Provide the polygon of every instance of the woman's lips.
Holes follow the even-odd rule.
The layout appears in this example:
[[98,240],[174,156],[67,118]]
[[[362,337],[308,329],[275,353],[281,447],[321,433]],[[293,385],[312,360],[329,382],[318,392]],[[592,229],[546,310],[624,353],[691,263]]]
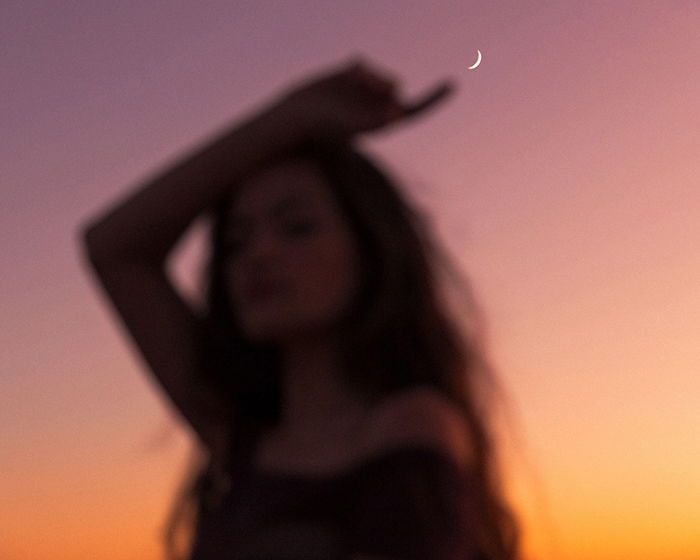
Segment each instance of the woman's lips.
[[251,301],[257,301],[271,298],[282,294],[284,291],[283,287],[279,284],[270,282],[261,281],[253,284],[245,291],[245,299]]

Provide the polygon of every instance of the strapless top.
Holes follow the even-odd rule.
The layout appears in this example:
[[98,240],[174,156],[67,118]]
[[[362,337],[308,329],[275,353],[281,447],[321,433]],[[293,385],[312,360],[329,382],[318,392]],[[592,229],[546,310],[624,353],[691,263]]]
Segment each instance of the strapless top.
[[445,454],[434,448],[411,446],[387,450],[347,470],[327,475],[290,474],[263,470],[253,465],[249,457],[240,459],[235,475],[236,484],[217,506],[203,518],[189,560],[347,560],[354,555],[376,555],[398,560],[475,560],[479,558],[470,528],[478,512],[473,501],[473,477]]

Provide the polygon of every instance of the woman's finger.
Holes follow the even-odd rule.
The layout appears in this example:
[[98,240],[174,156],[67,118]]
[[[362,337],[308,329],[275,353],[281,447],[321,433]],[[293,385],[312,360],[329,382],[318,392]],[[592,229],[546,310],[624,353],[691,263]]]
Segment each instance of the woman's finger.
[[410,116],[420,112],[440,101],[453,91],[455,87],[451,81],[445,81],[429,92],[417,101],[407,105],[403,109],[403,116]]
[[375,92],[385,95],[393,94],[397,86],[396,79],[389,76],[384,73],[380,73],[370,69],[364,64],[360,64],[354,67],[354,76],[359,79],[362,84],[368,87]]

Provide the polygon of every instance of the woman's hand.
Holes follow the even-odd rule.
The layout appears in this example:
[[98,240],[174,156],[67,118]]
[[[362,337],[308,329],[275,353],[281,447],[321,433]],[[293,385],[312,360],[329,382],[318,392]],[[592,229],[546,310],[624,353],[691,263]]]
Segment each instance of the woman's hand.
[[403,104],[397,96],[397,81],[369,67],[363,58],[355,56],[350,63],[345,63],[338,69],[323,72],[303,81],[285,93],[274,109],[284,122],[300,128],[304,135],[322,139],[344,141],[359,133],[376,130],[423,112],[445,98],[454,88],[454,84],[447,80],[440,83],[426,95],[413,103]]

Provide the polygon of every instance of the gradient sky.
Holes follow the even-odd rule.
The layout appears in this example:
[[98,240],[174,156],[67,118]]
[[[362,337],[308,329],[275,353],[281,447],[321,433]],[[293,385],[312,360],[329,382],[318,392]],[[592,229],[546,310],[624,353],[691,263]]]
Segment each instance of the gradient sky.
[[[77,240],[79,225],[231,119],[241,118],[303,74],[360,54],[401,80],[401,98],[409,99],[445,76],[455,78],[459,90],[447,103],[417,121],[361,140],[402,181],[407,195],[433,216],[435,232],[470,279],[488,317],[492,351],[513,404],[521,447],[508,454],[510,488],[523,517],[529,560],[687,560],[700,558],[700,293],[700,173],[700,2],[627,0],[574,2],[494,1],[191,2],[130,0],[117,2],[3,2],[0,11],[0,173],[3,197],[0,212],[2,330],[0,388],[0,557],[6,560],[160,559],[161,527],[195,439],[151,379],[88,275]],[[172,268],[183,292],[196,299],[196,274],[202,247],[202,228],[195,223]],[[484,56],[480,67],[468,71],[479,48]]]

